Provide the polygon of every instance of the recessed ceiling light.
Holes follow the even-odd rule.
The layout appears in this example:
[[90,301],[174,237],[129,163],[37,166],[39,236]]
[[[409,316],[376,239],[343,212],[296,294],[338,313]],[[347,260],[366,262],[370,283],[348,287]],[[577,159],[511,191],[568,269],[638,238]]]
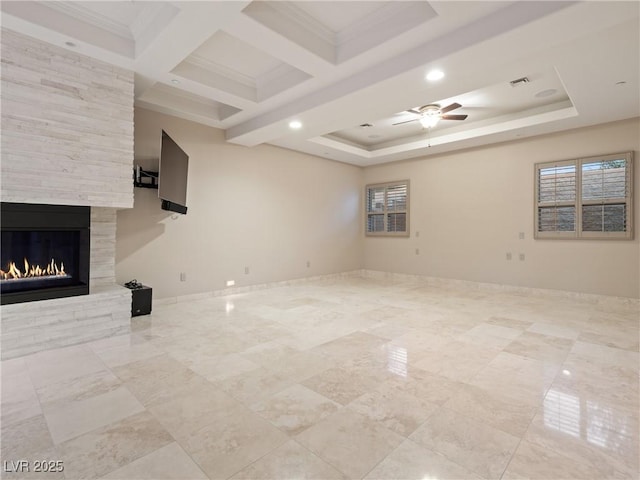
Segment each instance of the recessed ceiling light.
[[176,79],[171,79],[171,83],[175,85],[181,84],[180,83],[180,81]]
[[628,82],[624,81],[623,81],[616,82],[616,85],[620,86],[623,85],[624,85]]
[[440,70],[432,70],[426,75],[426,79],[429,81],[436,81],[441,79],[444,77],[444,73]]
[[540,98],[548,97],[553,95],[558,92],[557,91],[556,89],[545,89],[547,90],[543,90],[535,94],[535,97]]
[[74,48],[76,47],[76,44],[70,41],[66,41],[65,44],[65,45],[69,47]]
[[297,120],[294,120],[289,123],[289,127],[292,129],[296,130],[301,128],[302,127],[302,123],[301,122]]
[[360,125],[360,127],[365,128],[369,128],[373,127],[373,125],[368,123],[364,123]]

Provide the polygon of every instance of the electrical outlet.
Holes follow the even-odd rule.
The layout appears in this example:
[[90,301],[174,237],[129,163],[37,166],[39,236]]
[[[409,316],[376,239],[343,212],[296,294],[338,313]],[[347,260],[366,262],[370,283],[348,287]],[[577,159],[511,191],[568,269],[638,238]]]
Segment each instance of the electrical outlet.
[[506,255],[506,260],[510,261],[511,259],[512,261],[512,254],[511,252],[507,252]]
[[415,254],[418,255],[420,254],[419,248],[416,248],[415,250]]
[[310,261],[307,261],[306,263],[306,267],[309,268],[310,268]]
[[249,267],[245,267],[244,272],[245,274],[249,274],[250,272]]
[[185,272],[181,272],[180,275],[180,280],[181,282],[185,282],[186,280],[186,274]]
[[520,253],[519,255],[519,259],[520,261],[524,261],[525,259],[525,255],[524,253]]
[[230,280],[226,281],[226,286],[229,287],[230,287],[235,285],[235,281],[233,280]]
[[519,232],[519,239],[522,240],[525,238],[525,233],[523,232]]
[[420,231],[416,231],[415,233],[415,237],[419,237],[420,235]]

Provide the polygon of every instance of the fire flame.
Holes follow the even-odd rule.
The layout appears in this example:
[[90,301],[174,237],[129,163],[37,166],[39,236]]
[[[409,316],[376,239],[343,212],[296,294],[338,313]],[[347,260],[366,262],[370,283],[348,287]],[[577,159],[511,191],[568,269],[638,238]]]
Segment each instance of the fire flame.
[[51,276],[65,276],[67,275],[64,269],[64,263],[60,261],[60,266],[57,265],[54,259],[45,267],[42,267],[38,265],[30,265],[27,259],[24,257],[24,270],[20,270],[13,261],[9,262],[7,271],[1,270],[0,268],[0,279],[5,280]]

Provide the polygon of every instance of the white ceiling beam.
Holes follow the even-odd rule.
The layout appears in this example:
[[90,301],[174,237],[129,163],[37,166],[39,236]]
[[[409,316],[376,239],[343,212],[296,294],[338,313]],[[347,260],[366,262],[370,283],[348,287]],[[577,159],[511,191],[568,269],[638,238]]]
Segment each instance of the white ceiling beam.
[[[475,45],[567,7],[573,2],[518,2],[505,8],[446,34],[433,41],[410,50],[402,54],[359,73],[267,113],[254,117],[247,121],[226,130],[226,137],[229,142],[250,146],[271,141],[289,134],[287,127],[288,119],[312,110],[320,109],[326,111],[332,104],[335,108],[332,117],[337,118],[344,114],[344,107],[340,99],[349,95],[365,92],[371,86],[391,79],[406,72]],[[326,133],[315,130],[307,133],[314,137]]]
[[[155,79],[169,85],[172,78],[176,77],[170,72],[217,31],[233,21],[250,1],[241,1],[205,2],[176,2],[175,4],[180,10],[175,17],[156,37],[153,43],[148,46],[135,60],[135,66],[136,72],[146,77]],[[218,98],[213,99],[227,103],[234,103],[233,106],[240,108],[243,101],[233,97],[228,97],[223,100]],[[144,91],[138,91],[139,95],[143,95]]]
[[[276,57],[282,61],[314,77],[324,74],[329,69],[335,65],[318,56],[282,35],[270,29],[247,15],[241,14],[224,27],[224,31],[241,40]],[[268,51],[264,48],[268,45]]]

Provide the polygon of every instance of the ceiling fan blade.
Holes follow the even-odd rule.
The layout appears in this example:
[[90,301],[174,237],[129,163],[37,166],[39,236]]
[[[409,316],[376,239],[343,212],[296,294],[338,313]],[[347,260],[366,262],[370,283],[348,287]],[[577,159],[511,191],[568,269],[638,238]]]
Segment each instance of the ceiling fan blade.
[[403,124],[412,122],[417,121],[420,119],[416,118],[414,119],[391,124],[394,125],[392,126]]
[[458,114],[454,114],[452,115],[443,115],[442,114],[441,119],[448,120],[464,120],[469,116],[467,115]]
[[440,110],[442,114],[444,114],[455,109],[462,107],[463,106],[457,103],[453,103],[445,107]]
[[421,115],[421,112],[419,110],[415,109],[408,109],[410,110],[406,110],[406,112],[412,113],[414,114]]

